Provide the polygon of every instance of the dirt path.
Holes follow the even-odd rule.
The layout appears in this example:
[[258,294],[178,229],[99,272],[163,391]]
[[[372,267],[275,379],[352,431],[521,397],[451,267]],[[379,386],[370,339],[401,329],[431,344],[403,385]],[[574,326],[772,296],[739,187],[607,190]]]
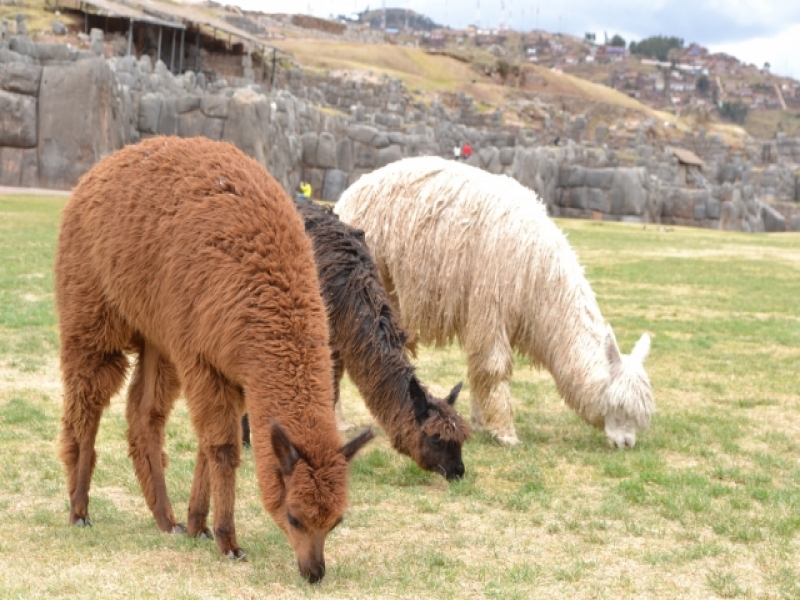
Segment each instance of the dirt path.
[[15,194],[48,195],[69,196],[71,192],[63,190],[56,190],[40,188],[30,188],[14,187],[0,186],[0,194]]

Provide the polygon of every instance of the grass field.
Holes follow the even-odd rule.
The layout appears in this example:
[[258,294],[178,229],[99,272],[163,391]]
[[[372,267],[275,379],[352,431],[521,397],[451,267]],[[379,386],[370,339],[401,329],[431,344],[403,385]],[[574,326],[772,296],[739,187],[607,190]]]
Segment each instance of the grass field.
[[[657,415],[633,451],[610,451],[602,433],[590,429],[562,404],[549,375],[519,362],[513,385],[521,447],[505,449],[478,435],[465,444],[466,480],[450,485],[393,452],[383,434],[353,462],[349,512],[327,542],[328,574],[321,586],[310,587],[300,578],[288,543],[260,506],[250,452],[246,453],[238,481],[237,514],[239,541],[251,560],[234,564],[218,556],[215,544],[159,532],[142,498],[127,455],[123,398],[115,397],[101,424],[90,508],[95,527],[81,530],[67,525],[68,501],[56,445],[61,397],[57,358],[58,342],[52,290],[52,262],[62,197],[2,196],[0,200],[0,509],[4,519],[0,548],[0,598],[304,598],[800,598],[800,238],[797,234],[757,235],[560,220],[582,260],[606,318],[614,325],[621,348],[627,352],[645,329],[654,337],[648,368],[656,395]],[[185,514],[196,445],[184,404],[179,402],[168,426],[168,484],[177,514]],[[423,380],[444,391],[466,375],[465,360],[457,347],[423,350],[417,363]],[[370,420],[351,384],[345,383],[343,402],[352,421],[365,426]],[[469,391],[466,387],[457,406],[467,415]]]

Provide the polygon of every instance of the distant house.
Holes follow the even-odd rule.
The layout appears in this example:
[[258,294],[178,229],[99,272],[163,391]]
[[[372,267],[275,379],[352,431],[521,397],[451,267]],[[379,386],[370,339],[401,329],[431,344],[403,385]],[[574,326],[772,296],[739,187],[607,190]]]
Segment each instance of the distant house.
[[699,173],[705,164],[694,152],[684,149],[672,147],[667,147],[668,152],[677,159],[679,167],[676,184],[685,185],[692,180],[692,173]]

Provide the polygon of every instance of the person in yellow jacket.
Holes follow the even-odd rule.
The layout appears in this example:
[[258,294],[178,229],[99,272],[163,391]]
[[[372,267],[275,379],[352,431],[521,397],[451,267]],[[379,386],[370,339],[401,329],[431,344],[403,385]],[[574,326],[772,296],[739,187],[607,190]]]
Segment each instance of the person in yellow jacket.
[[309,182],[303,181],[299,187],[299,196],[305,199],[310,200],[312,196],[312,187]]

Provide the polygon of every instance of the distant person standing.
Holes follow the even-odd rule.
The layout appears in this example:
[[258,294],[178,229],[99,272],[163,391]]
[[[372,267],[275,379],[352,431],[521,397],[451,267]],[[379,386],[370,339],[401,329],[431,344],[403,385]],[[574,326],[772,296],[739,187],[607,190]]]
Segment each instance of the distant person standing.
[[454,159],[454,160],[458,161],[461,157],[461,149],[459,145],[455,145],[453,149]]
[[299,198],[302,199],[310,200],[312,195],[312,185],[308,182],[302,181],[299,187]]
[[471,157],[472,151],[471,145],[467,142],[468,143],[465,143],[461,151],[461,154],[463,158],[463,160],[467,161]]

